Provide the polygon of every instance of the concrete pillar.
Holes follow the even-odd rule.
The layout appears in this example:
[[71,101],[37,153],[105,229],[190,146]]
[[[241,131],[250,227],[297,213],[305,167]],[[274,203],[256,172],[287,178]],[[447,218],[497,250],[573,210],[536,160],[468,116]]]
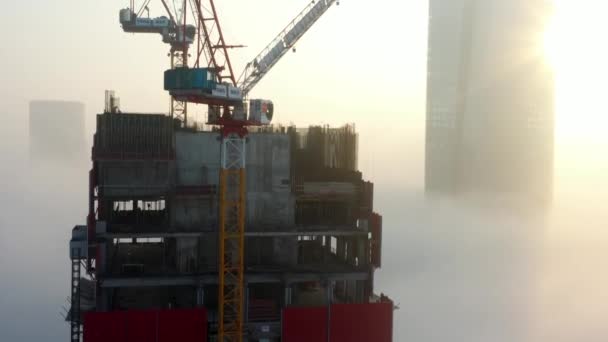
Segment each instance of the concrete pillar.
[[333,281],[329,281],[329,280],[325,282],[326,286],[327,302],[328,305],[331,305],[333,302]]
[[356,302],[358,303],[362,303],[366,302],[365,295],[365,285],[366,287],[365,281],[357,281],[357,297]]
[[358,262],[358,266],[362,266],[368,264],[366,257],[366,244],[367,238],[365,238],[357,237],[357,251],[356,253]]
[[204,305],[204,286],[203,284],[199,284],[197,287],[197,301],[196,303],[197,307],[203,307]]
[[346,245],[345,241],[343,237],[337,237],[337,245],[336,247],[337,255],[340,259],[344,260],[345,254],[345,249]]
[[325,243],[323,253],[323,261],[326,262],[330,261],[331,249],[331,236],[325,236]]
[[292,304],[292,288],[290,284],[285,284],[284,287],[284,306],[287,306]]
[[106,241],[110,241],[110,243],[102,242],[98,243],[98,248],[100,252],[100,255],[98,255],[95,262],[95,266],[97,274],[105,275],[107,271],[107,265],[111,263],[114,260],[108,260],[108,256],[113,255],[112,250],[113,246],[110,239]]
[[244,299],[243,308],[243,316],[244,314],[243,320],[245,324],[248,323],[249,313],[250,290],[247,282],[245,282],[244,287],[244,296],[243,301]]
[[331,342],[330,341],[331,332],[330,334],[331,321],[331,307],[333,300],[333,282],[329,280],[324,283],[326,283],[327,303],[327,342]]
[[348,239],[347,237],[348,244],[347,263],[351,265],[355,265],[355,261],[357,256],[357,238],[355,237],[349,237]]
[[368,236],[366,236],[363,240],[364,257],[364,263],[365,265],[369,265],[371,260],[370,250],[370,241]]
[[102,288],[98,285],[97,288],[98,293],[96,303],[97,307],[97,311],[105,312],[108,311],[112,307],[113,303],[110,303],[110,299],[114,297],[112,293],[116,290],[112,288]]

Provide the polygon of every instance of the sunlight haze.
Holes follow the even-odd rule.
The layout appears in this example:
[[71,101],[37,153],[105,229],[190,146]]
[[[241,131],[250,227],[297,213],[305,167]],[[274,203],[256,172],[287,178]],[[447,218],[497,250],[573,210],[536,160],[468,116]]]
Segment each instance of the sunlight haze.
[[[275,105],[275,122],[300,126],[355,123],[359,136],[358,168],[375,186],[374,208],[384,217],[383,267],[377,274],[375,291],[388,293],[400,307],[394,315],[395,342],[579,342],[608,342],[608,300],[605,294],[608,283],[604,262],[608,257],[608,209],[608,111],[605,104],[608,73],[608,2],[597,0],[554,0],[554,13],[538,13],[548,24],[531,38],[526,56],[544,59],[555,73],[555,134],[553,203],[547,212],[531,218],[502,206],[485,211],[476,206],[448,199],[429,201],[425,195],[425,125],[429,4],[427,0],[341,0],[295,45],[252,92],[252,97],[272,99]],[[130,1],[11,1],[4,6],[5,16],[0,22],[4,43],[0,51],[0,96],[3,108],[0,129],[0,273],[0,341],[67,341],[69,327],[58,314],[69,293],[68,242],[72,226],[86,222],[90,154],[75,166],[32,167],[28,158],[28,103],[32,100],[62,100],[83,102],[85,106],[87,153],[90,149],[97,116],[104,108],[104,89],[115,89],[124,112],[169,113],[169,95],[163,88],[163,72],[169,68],[168,48],[157,34],[129,34],[122,31],[117,13]],[[245,48],[229,50],[237,75],[309,1],[305,0],[215,0],[227,44],[244,44]],[[196,121],[205,122],[205,106],[191,105],[189,114]],[[166,14],[157,0],[150,4],[151,17]]]

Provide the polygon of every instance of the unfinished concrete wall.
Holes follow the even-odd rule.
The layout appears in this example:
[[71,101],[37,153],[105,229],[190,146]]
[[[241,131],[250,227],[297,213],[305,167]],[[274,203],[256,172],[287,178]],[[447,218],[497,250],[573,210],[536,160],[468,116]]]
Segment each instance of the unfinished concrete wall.
[[133,196],[134,198],[146,196],[154,196],[160,194],[165,194],[171,186],[173,178],[172,165],[172,161],[136,160],[111,160],[106,161],[98,161],[98,175],[99,189],[102,194],[107,197],[124,197]]
[[247,266],[255,267],[278,266],[291,267],[297,265],[298,250],[296,237],[247,237],[245,244],[245,262]]
[[[212,132],[176,132],[176,163],[175,182],[176,186],[191,187],[210,186],[217,186],[219,182],[220,158],[220,135]],[[172,228],[179,231],[196,231],[217,229],[217,196],[195,196],[193,197],[174,197],[172,203]]]
[[[248,229],[269,229],[274,230],[288,226],[293,226],[294,211],[294,201],[291,194],[290,175],[290,145],[289,136],[283,134],[253,133],[248,136],[246,153],[247,189],[246,217]],[[219,185],[220,157],[220,134],[212,132],[176,132],[176,186],[194,186]],[[185,207],[192,207],[191,203],[175,201],[174,206],[175,212],[175,224],[179,226],[212,223],[214,218],[190,217],[198,215],[205,215]]]
[[179,186],[192,186],[215,185],[219,184],[220,154],[220,134],[211,132],[176,132],[176,184]]
[[109,247],[106,271],[110,274],[118,276],[129,276],[156,275],[165,271],[165,245],[162,243],[118,243]]
[[203,238],[195,237],[184,237],[176,238],[176,248],[175,252],[176,256],[176,264],[177,272],[182,274],[208,272],[217,269],[217,235],[207,235]]
[[113,306],[115,310],[134,309],[167,308],[193,308],[196,301],[196,289],[186,286],[177,286],[175,287],[160,287],[138,288],[123,288],[115,290],[115,302]]
[[298,245],[297,238],[293,237],[277,237],[273,239],[273,248],[274,261],[276,265],[286,266],[291,267],[297,265],[298,259]]
[[218,264],[217,253],[218,255],[218,246],[217,235],[207,236],[209,237],[199,239],[199,269],[207,271],[212,271],[217,270]]
[[294,225],[294,200],[291,193],[290,174],[290,143],[289,136],[285,134],[259,133],[249,134],[247,146],[247,224],[250,229],[261,230],[268,229],[272,230],[283,229]]
[[176,238],[176,264],[178,273],[196,273],[198,268],[198,249],[199,251],[198,239],[194,238],[187,237],[183,238]]
[[172,225],[171,229],[175,231],[202,231],[217,230],[217,211],[216,200],[212,197],[175,197],[172,202],[171,209]]

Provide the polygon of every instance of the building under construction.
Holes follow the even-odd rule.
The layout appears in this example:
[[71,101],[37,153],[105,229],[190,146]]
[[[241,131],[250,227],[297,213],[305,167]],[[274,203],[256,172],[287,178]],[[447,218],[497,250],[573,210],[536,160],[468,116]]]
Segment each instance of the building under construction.
[[[374,295],[374,271],[381,266],[382,217],[373,211],[373,184],[365,181],[357,168],[357,136],[352,126],[303,128],[270,126],[275,109],[272,100],[250,98],[251,90],[337,0],[312,0],[246,67],[237,80],[227,50],[236,46],[225,43],[214,0],[184,1],[179,10],[160,0],[168,16],[150,17],[149,0],[140,3],[130,0],[130,6],[119,11],[119,20],[124,32],[160,34],[163,42],[169,44],[171,69],[164,71],[164,88],[171,96],[171,115],[123,113],[113,92],[106,93],[106,110],[97,117],[89,185],[89,210],[86,224],[74,227],[70,247],[72,262],[70,332],[71,342],[166,342],[223,341],[392,342],[392,303],[387,297]],[[187,118],[189,103],[206,105],[208,129],[193,129]]]
[[[220,132],[180,129],[169,116],[150,114],[105,113],[98,115],[92,155],[88,224],[74,227],[71,250],[73,268],[71,316],[77,325],[84,322],[84,341],[205,341],[216,334],[218,309],[218,198],[220,163]],[[357,168],[357,135],[352,125],[339,128],[315,127],[300,130],[293,127],[265,127],[249,133],[246,145],[246,205],[244,255],[244,338],[249,341],[391,341],[393,305],[387,299],[373,295],[373,273],[381,264],[382,217],[373,211],[373,184],[364,180]],[[92,280],[81,279],[81,264],[90,268]]]

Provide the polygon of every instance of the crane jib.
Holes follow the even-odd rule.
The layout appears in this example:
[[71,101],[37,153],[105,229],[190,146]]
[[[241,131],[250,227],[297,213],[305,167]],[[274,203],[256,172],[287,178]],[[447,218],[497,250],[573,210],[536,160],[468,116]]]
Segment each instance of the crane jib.
[[239,79],[238,85],[242,90],[244,98],[282,57],[312,26],[337,0],[319,0],[311,3],[303,10],[248,64]]

